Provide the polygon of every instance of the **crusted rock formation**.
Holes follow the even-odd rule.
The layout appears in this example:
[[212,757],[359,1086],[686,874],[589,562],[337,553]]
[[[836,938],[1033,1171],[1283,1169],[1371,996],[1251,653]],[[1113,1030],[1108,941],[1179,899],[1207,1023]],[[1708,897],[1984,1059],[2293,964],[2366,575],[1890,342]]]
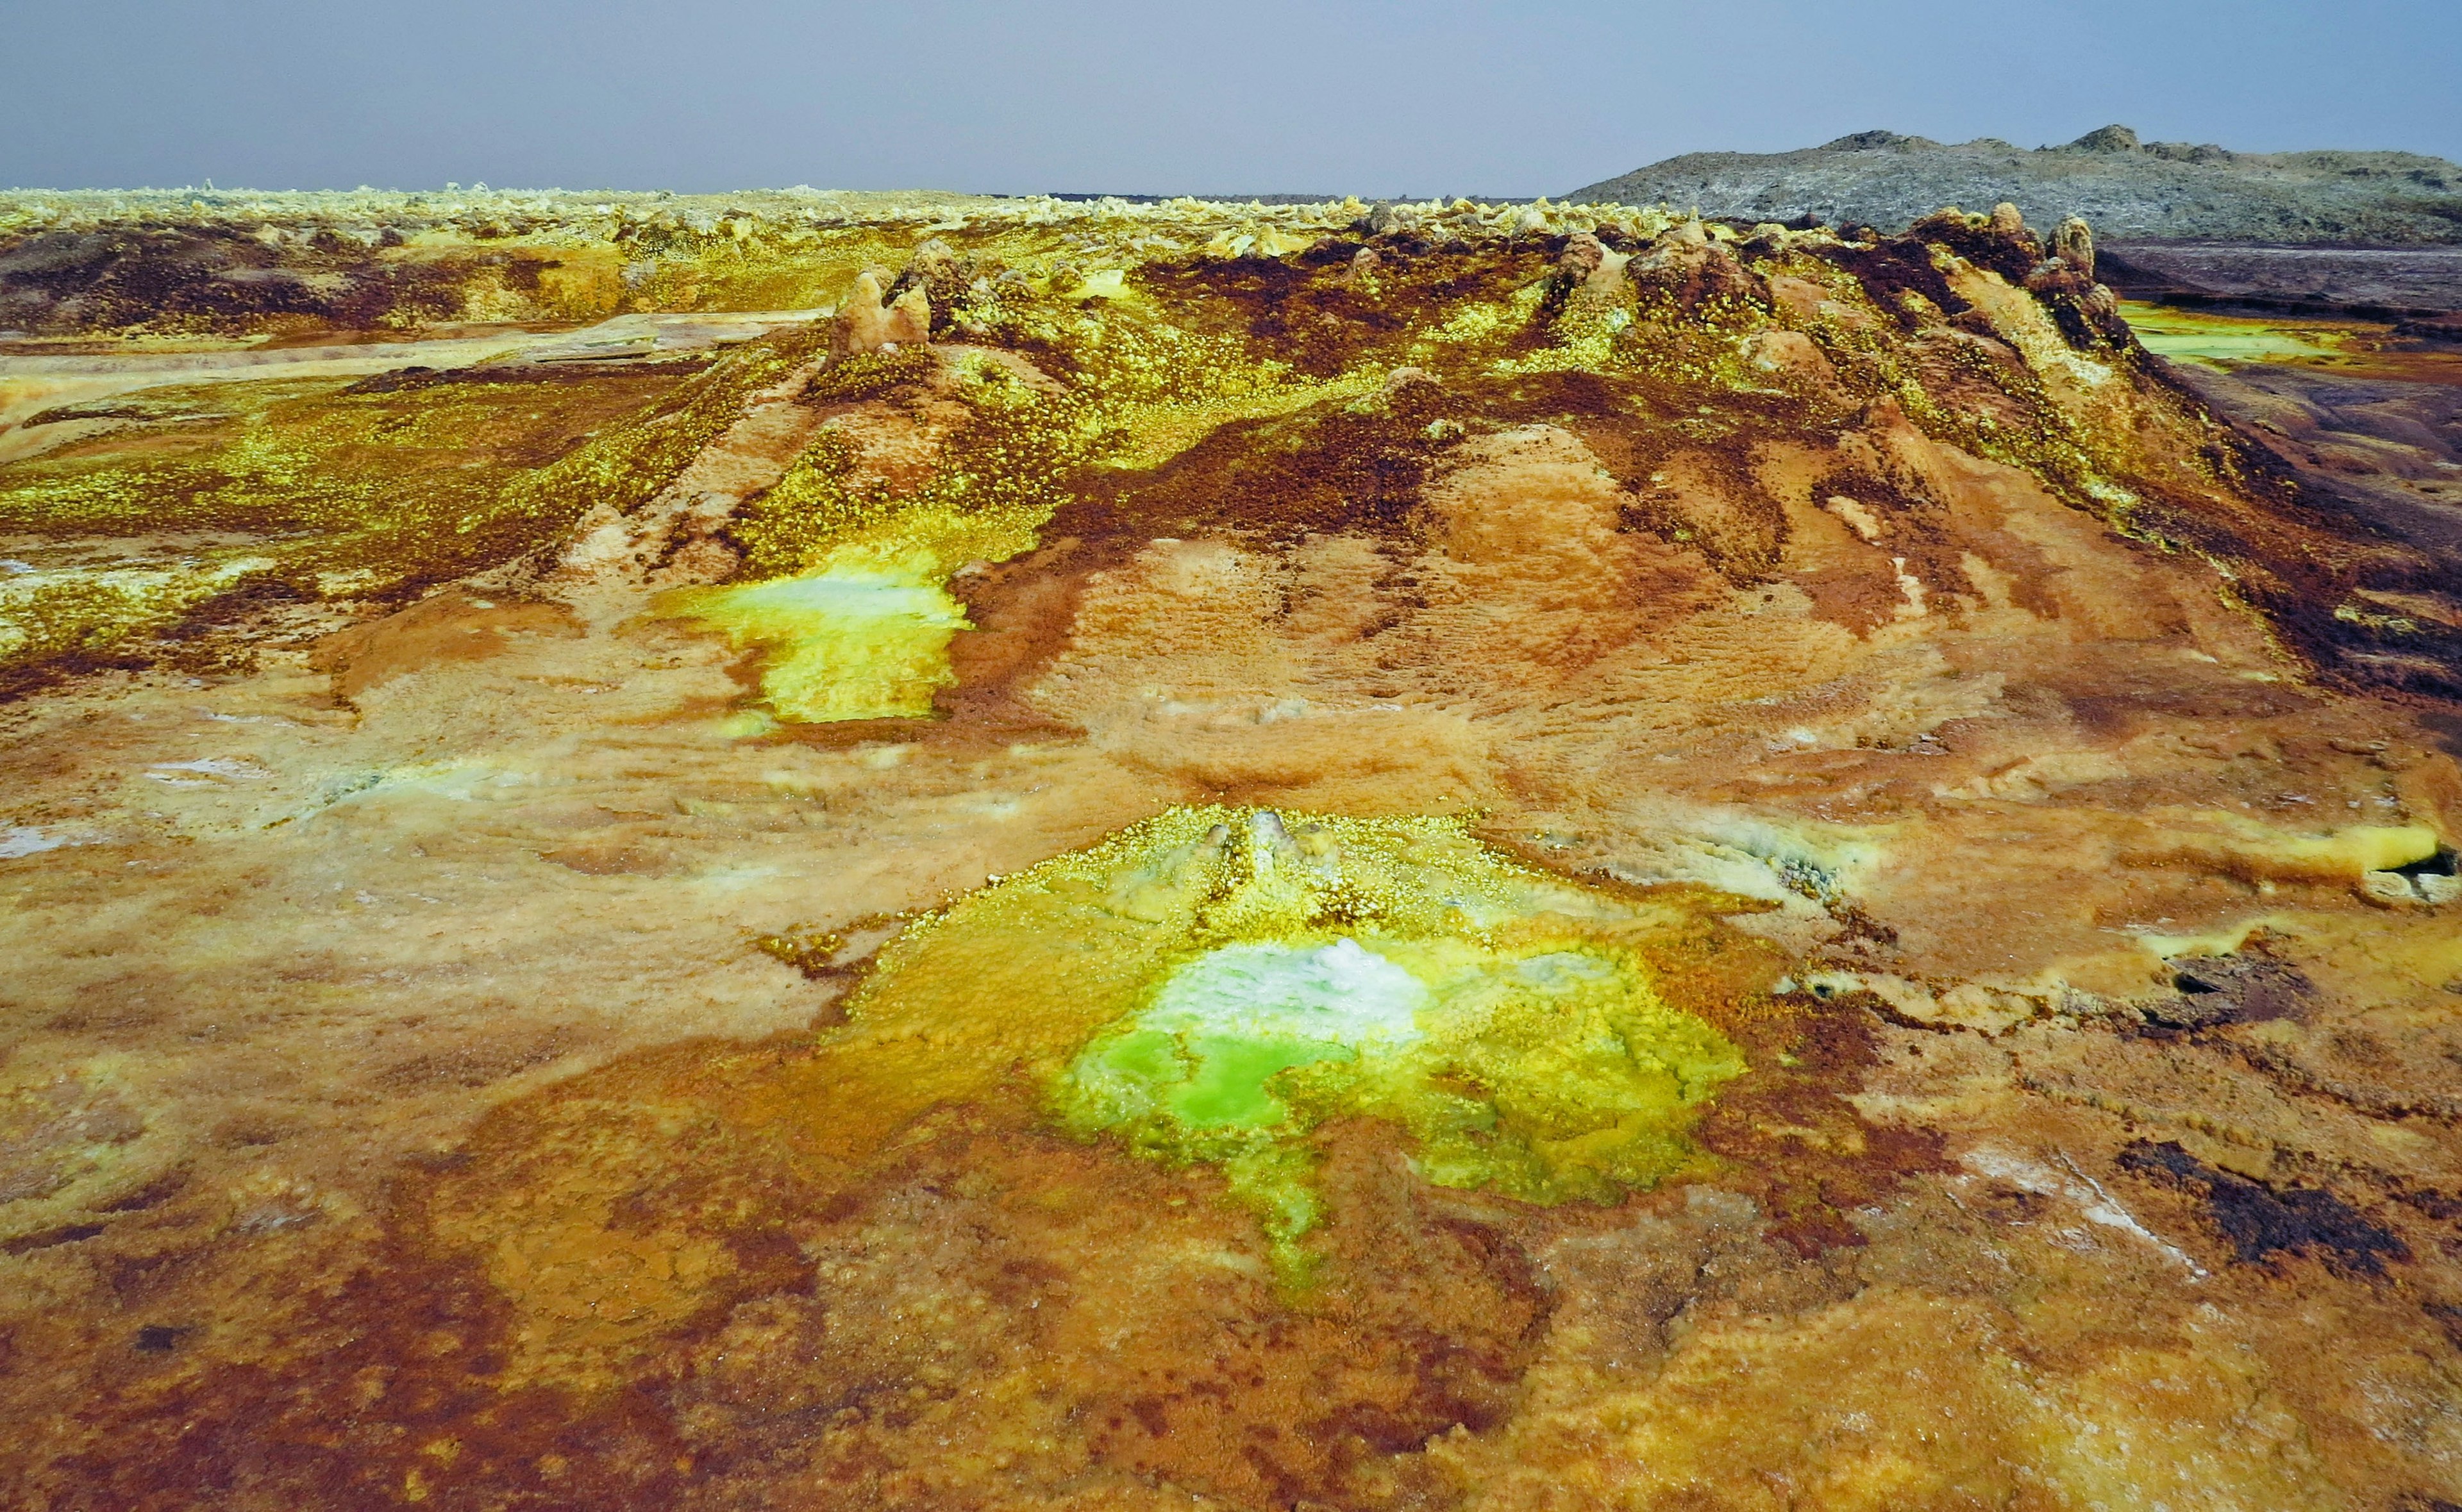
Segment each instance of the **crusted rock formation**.
[[868,354],[901,345],[918,344],[928,340],[933,312],[927,288],[910,285],[893,295],[885,286],[885,270],[868,269],[859,273],[834,320],[830,354],[834,358]]

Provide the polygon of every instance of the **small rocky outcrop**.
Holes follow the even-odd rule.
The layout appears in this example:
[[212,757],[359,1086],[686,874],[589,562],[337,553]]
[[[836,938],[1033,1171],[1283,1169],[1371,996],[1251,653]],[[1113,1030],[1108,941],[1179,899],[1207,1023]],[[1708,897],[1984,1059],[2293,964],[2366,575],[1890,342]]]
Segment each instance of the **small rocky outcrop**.
[[971,258],[962,257],[946,242],[935,236],[919,245],[887,292],[892,303],[918,290],[928,301],[930,332],[943,335],[960,319],[973,286],[983,272]]
[[2110,124],[2085,134],[2066,145],[2065,151],[2116,154],[2138,152],[2142,145],[2139,136],[2132,128],[2119,124]]
[[1410,205],[1387,203],[1376,205],[1364,219],[1364,228],[1370,235],[1383,237],[1405,235],[1416,229],[1421,220],[1419,212]]
[[1608,254],[1598,236],[1585,231],[1571,234],[1558,257],[1556,270],[1559,277],[1575,286],[1586,280],[1602,267]]
[[2002,203],[1989,215],[1970,215],[1953,205],[1915,220],[1903,238],[1880,238],[1868,249],[1830,252],[1892,299],[1903,291],[1920,294],[1959,323],[1968,312],[1933,272],[1925,246],[1938,246],[2041,297],[2067,340],[2081,349],[2132,346],[2134,338],[2119,313],[2117,297],[2093,277],[2093,237],[2084,221],[2073,217],[2062,224],[2048,245],[2027,226],[2014,205]]
[[834,320],[830,350],[831,360],[897,346],[928,342],[934,312],[927,289],[918,284],[892,296],[886,270],[872,267],[858,273]]
[[2080,217],[2072,216],[2063,220],[2054,232],[2053,253],[2088,281],[2095,276],[2095,251],[2092,232],[2088,223]]
[[1600,239],[1589,232],[1577,232],[1567,238],[1549,272],[1543,301],[1543,310],[1551,314],[1565,309],[1568,301],[1606,264],[1609,254]]
[[1697,217],[1667,229],[1625,265],[1624,275],[1640,288],[1657,291],[1669,297],[1677,308],[1692,313],[1719,298],[1752,295],[1758,281],[1724,243],[1711,236]]
[[2047,254],[2042,241],[2028,227],[2015,205],[2003,201],[1988,217],[1971,216],[1953,204],[1913,223],[1907,234],[1944,245],[1970,261],[1991,269],[2012,283],[2021,282]]

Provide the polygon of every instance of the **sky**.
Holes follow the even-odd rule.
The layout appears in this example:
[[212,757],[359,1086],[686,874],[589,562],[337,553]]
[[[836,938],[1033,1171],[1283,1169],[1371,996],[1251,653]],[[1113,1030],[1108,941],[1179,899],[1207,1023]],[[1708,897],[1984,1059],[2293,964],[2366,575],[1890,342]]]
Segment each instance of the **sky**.
[[1242,0],[1232,5],[882,0],[857,5],[763,0],[0,0],[0,186],[432,189],[446,184],[718,191],[761,186],[1054,192],[1529,196],[1566,191],[1684,151],[1782,151],[1876,126],[1952,141],[1988,136],[2037,146],[2121,121],[2149,140],[2214,141],[2241,150],[2399,148],[2462,159],[2462,0],[1524,0],[1521,3]]

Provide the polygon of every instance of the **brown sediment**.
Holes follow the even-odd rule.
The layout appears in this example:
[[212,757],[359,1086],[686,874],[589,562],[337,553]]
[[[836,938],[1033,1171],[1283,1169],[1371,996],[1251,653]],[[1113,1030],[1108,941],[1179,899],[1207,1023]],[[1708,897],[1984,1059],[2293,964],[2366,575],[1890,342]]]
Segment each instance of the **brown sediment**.
[[1871,1001],[1861,1004],[1836,1000],[1824,1006],[1805,1004],[1746,1031],[1745,1043],[1761,1072],[1721,1095],[1698,1133],[1705,1147],[1729,1160],[1733,1174],[1721,1187],[1749,1194],[1774,1220],[1768,1235],[1809,1259],[1833,1246],[1860,1246],[1868,1242],[1852,1219],[1858,1209],[1889,1205],[1911,1176],[1951,1170],[1942,1137],[1928,1130],[1867,1121],[1847,1099],[1875,1059]]
[[393,677],[435,667],[441,663],[482,659],[505,652],[507,634],[579,635],[572,614],[560,605],[545,603],[499,603],[449,591],[425,598],[402,612],[321,637],[308,660],[313,670],[334,674],[336,697],[346,700]]

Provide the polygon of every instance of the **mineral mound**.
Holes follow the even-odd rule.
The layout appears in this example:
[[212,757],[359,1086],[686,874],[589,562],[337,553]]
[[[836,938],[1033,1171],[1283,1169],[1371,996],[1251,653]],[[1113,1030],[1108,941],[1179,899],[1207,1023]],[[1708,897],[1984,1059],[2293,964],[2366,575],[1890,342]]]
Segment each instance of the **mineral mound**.
[[470,192],[441,196],[40,196],[0,200],[0,1503],[72,1508],[2433,1508],[2462,1497],[2462,608],[2434,426],[2293,434],[2146,349],[2099,275],[2087,225],[1934,211],[1897,233],[1702,220],[1632,205],[1142,204],[786,193],[717,199]]

